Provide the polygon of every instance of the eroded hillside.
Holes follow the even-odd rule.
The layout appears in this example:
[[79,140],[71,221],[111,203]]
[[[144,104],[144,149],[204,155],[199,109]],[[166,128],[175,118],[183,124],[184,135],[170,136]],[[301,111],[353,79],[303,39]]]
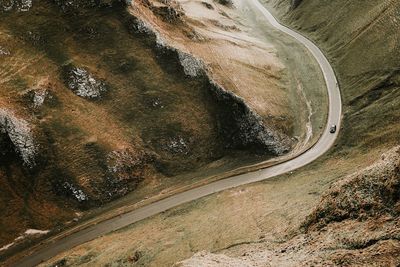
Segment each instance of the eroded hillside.
[[[298,151],[317,139],[324,116],[313,116],[309,102],[315,98],[326,102],[319,77],[313,82],[290,75],[272,45],[249,45],[255,40],[232,44],[232,40],[223,40],[242,49],[257,59],[257,67],[247,65],[245,57],[234,64],[241,65],[255,82],[246,86],[245,74],[234,82],[228,82],[235,69],[224,74],[224,68],[217,68],[220,76],[213,76],[213,69],[203,57],[197,58],[176,43],[165,43],[171,37],[149,25],[123,1],[106,1],[16,0],[0,2],[0,182],[1,186],[0,209],[3,213],[0,223],[0,243],[5,251],[17,239],[28,236],[27,232],[37,234],[64,227],[64,223],[81,216],[80,211],[99,206],[133,192],[132,199],[136,202],[167,188],[189,183],[193,180],[246,164],[262,161],[275,156],[284,155],[297,146]],[[190,30],[197,22],[179,13],[179,8],[157,2],[150,5],[143,3],[142,12],[152,12],[155,22],[164,19],[170,28],[186,19]],[[241,32],[233,26],[225,28],[210,19],[211,24],[226,31]],[[197,39],[185,31],[186,26],[175,35]],[[308,100],[302,87],[314,89]],[[224,54],[216,40],[214,47],[222,58]],[[185,178],[198,169],[196,176]],[[265,58],[258,56],[260,51],[265,52]],[[45,231],[28,231],[39,228]],[[268,90],[264,87],[263,82],[267,82]],[[316,63],[309,63],[314,69]],[[261,98],[256,97],[259,91]]]
[[[175,262],[179,266],[387,266],[398,266],[400,257],[399,230],[399,155],[400,123],[399,44],[398,28],[400,5],[397,1],[331,1],[307,0],[301,1],[271,0],[263,2],[285,23],[313,39],[326,53],[338,75],[344,103],[343,127],[336,145],[329,153],[307,167],[265,182],[222,192],[169,211],[65,253],[46,265],[59,261],[79,265],[99,265],[114,262],[136,266],[170,266]],[[146,235],[150,230],[153,234],[151,239]],[[125,242],[126,235],[134,237]]]

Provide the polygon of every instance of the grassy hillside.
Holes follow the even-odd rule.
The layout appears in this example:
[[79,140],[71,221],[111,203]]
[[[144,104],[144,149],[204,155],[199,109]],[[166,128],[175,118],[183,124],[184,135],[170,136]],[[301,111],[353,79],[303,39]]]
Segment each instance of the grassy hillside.
[[[378,264],[384,266],[398,264],[399,243],[398,238],[399,227],[398,196],[394,200],[388,197],[399,188],[398,156],[394,157],[391,169],[381,165],[358,172],[380,158],[384,162],[388,156],[380,156],[381,152],[400,143],[400,72],[399,35],[398,31],[400,4],[395,1],[385,1],[305,0],[301,1],[271,0],[266,3],[284,23],[310,37],[324,50],[337,72],[343,96],[344,110],[344,121],[337,144],[329,153],[312,164],[293,173],[260,183],[223,192],[185,205],[89,243],[61,255],[57,259],[73,265],[96,266],[118,262],[135,266],[169,266],[202,250],[225,254],[247,260],[254,255],[274,266],[293,263],[293,266],[310,265],[365,265]],[[301,235],[301,227],[310,213],[314,224],[320,226],[308,236]],[[311,212],[318,204],[322,195],[333,183],[334,185],[322,199],[318,208]],[[329,226],[325,227],[326,220],[330,220]],[[334,204],[338,209],[331,209]],[[126,241],[127,236],[133,237]],[[391,193],[384,191],[388,188]]]
[[[155,49],[154,42],[149,36],[137,34],[131,31],[131,18],[120,1],[34,1],[31,7],[27,1],[17,1],[10,7],[0,3],[0,139],[1,143],[0,164],[0,209],[3,215],[0,221],[0,244],[7,244],[28,228],[50,229],[75,216],[73,210],[96,206],[121,196],[141,186],[148,188],[146,193],[159,190],[166,184],[173,184],[174,176],[183,175],[218,159],[222,159],[218,166],[224,162],[223,157],[238,154],[226,138],[226,123],[232,123],[221,115],[221,108],[210,92],[209,83],[203,79],[188,78],[176,58],[160,53]],[[241,154],[245,156],[247,147],[242,147]]]
[[290,0],[273,0],[267,2],[266,5],[273,8],[282,21],[305,34],[321,46],[333,65],[338,77],[343,97],[344,109],[344,121],[342,134],[339,140],[340,153],[348,153],[352,150],[362,151],[366,152],[370,148],[381,146],[390,146],[398,143],[400,130],[399,120],[400,116],[400,74],[399,70],[400,50],[400,38],[397,30],[400,24],[399,18],[400,6],[398,2],[389,0],[385,1],[321,1],[311,0],[303,1],[295,7],[290,5]]

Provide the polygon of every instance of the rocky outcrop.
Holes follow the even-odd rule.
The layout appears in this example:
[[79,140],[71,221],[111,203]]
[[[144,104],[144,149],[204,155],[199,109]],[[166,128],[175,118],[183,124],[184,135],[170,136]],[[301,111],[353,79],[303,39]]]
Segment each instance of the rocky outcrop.
[[97,79],[84,68],[76,67],[72,65],[64,66],[63,71],[64,80],[68,88],[72,90],[75,94],[84,98],[93,99],[100,98],[107,90],[107,86],[105,82],[101,80]]
[[163,20],[169,23],[174,24],[181,22],[182,22],[183,12],[179,11],[179,10],[174,8],[170,6],[165,6],[161,7],[153,8],[154,13],[161,17]]
[[189,152],[189,148],[188,141],[187,141],[181,136],[176,136],[172,137],[167,140],[163,140],[162,142],[164,145],[164,150],[165,150],[173,154],[180,154],[187,155]]
[[232,0],[218,0],[217,2],[222,5],[229,7],[233,7],[234,5]]
[[155,32],[151,26],[151,25],[146,22],[135,17],[132,17],[127,23],[129,30],[134,33],[146,34],[151,35],[155,33]]
[[196,77],[201,75],[204,74],[205,66],[203,62],[197,58],[190,54],[179,50],[177,50],[179,60],[185,74],[186,75],[192,77]]
[[118,5],[122,5],[129,1],[127,0],[76,0],[54,0],[55,3],[61,8],[63,12],[68,13],[74,12],[72,13],[79,12],[84,11],[84,10],[89,8],[104,7],[112,7]]
[[230,142],[231,146],[241,148],[250,147],[260,152],[268,152],[277,155],[281,155],[289,151],[291,147],[291,140],[286,136],[268,127],[261,117],[246,104],[244,100],[231,92],[228,91],[213,81],[211,81],[211,90],[221,108],[220,117],[221,115],[221,121],[225,121],[225,123],[220,125],[223,134]]
[[317,207],[307,219],[305,226],[307,229],[324,227],[331,222],[337,222],[349,219],[365,220],[371,217],[375,217],[384,215],[393,216],[400,216],[400,146],[399,146],[382,155],[381,159],[371,166],[345,178],[332,185],[329,191],[325,193]]
[[0,12],[15,11],[20,12],[24,12],[29,11],[32,6],[32,0],[6,0],[4,1],[0,1]]
[[67,181],[64,181],[58,189],[60,191],[56,193],[58,193],[65,196],[74,198],[74,199],[80,203],[85,202],[89,200],[89,198],[85,192],[81,189],[72,183]]
[[48,91],[45,89],[37,89],[39,90],[34,90],[33,97],[33,107],[36,109],[42,106],[43,105],[48,94]]
[[34,141],[32,132],[28,124],[25,120],[17,118],[11,111],[4,109],[0,109],[0,134],[7,136],[11,142],[15,151],[19,154],[24,164],[29,167],[33,167],[35,164],[35,158],[37,151],[37,147]]
[[135,189],[143,179],[147,164],[151,161],[151,157],[149,155],[145,154],[136,153],[130,149],[120,150],[114,151],[108,154],[107,159],[107,166],[108,170],[106,176],[106,185],[108,197],[113,198],[122,196]]
[[217,102],[220,109],[219,115],[220,129],[226,138],[227,146],[233,148],[251,148],[256,150],[261,153],[270,153],[274,155],[281,155],[286,153],[291,149],[292,141],[286,135],[282,134],[268,126],[266,122],[252,109],[246,104],[244,100],[216,83],[210,76],[209,72],[205,63],[191,54],[171,46],[162,37],[152,26],[138,18],[134,18],[129,23],[129,27],[133,32],[150,35],[155,38],[156,47],[161,53],[176,57],[184,73],[191,78],[206,78],[209,83],[210,92]]

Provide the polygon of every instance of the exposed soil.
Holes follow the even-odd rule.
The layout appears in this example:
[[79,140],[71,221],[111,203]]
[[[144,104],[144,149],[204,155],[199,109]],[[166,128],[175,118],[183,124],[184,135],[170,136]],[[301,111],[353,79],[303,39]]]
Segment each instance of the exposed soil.
[[[275,0],[266,2],[284,22],[306,34],[324,48],[338,75],[344,103],[344,124],[336,146],[326,155],[312,164],[294,172],[265,182],[226,191],[182,206],[91,242],[58,256],[46,265],[63,259],[72,265],[89,266],[117,263],[138,266],[170,266],[180,261],[188,266],[235,264],[242,266],[327,266],[399,266],[399,201],[398,197],[399,165],[398,145],[400,129],[399,121],[400,109],[398,77],[399,48],[397,26],[400,5],[394,1],[303,1]],[[131,261],[136,253],[141,256]]]
[[[0,91],[0,149],[0,182],[1,186],[0,209],[4,212],[0,222],[0,246],[7,245],[23,234],[26,229],[58,230],[79,219],[83,210],[87,211],[127,195],[127,201],[135,202],[166,189],[198,181],[206,176],[287,153],[306,137],[304,123],[310,114],[304,102],[294,101],[300,94],[304,96],[294,78],[287,74],[286,68],[274,46],[249,34],[249,26],[243,26],[235,4],[211,2],[205,5],[198,2],[186,3],[140,2],[142,15],[133,7],[128,13],[124,1],[43,1],[9,1],[10,5],[0,4]],[[161,34],[156,34],[132,14],[143,16],[151,13],[153,26]],[[325,102],[324,90],[320,88],[310,95]],[[313,123],[315,140],[322,120]],[[200,15],[193,14],[199,5],[203,8]],[[300,80],[300,87],[307,87],[307,81]],[[319,76],[314,84],[322,84]],[[203,10],[215,10],[208,14]]]

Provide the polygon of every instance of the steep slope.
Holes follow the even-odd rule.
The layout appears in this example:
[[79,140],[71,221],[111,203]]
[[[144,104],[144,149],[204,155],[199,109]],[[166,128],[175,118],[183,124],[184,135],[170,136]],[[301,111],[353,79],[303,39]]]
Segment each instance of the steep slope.
[[[216,117],[218,106],[209,94],[205,93],[208,85],[204,81],[188,79],[179,68],[179,62],[172,58],[159,58],[149,39],[143,36],[133,35],[126,24],[129,17],[123,5],[105,6],[85,1],[65,2],[38,1],[28,10],[22,9],[17,1],[11,10],[0,14],[0,44],[3,52],[0,58],[1,100],[2,106],[0,124],[3,150],[0,176],[2,186],[1,203],[1,243],[7,243],[29,228],[48,229],[74,216],[74,209],[95,206],[126,194],[144,183],[156,188],[166,177],[187,172],[228,154]],[[27,151],[29,146],[36,148],[31,152]]]
[[300,30],[324,48],[334,66],[339,78],[345,106],[345,117],[343,129],[343,136],[340,140],[344,153],[356,147],[363,150],[367,147],[393,144],[397,141],[399,129],[399,112],[400,98],[398,63],[400,58],[399,47],[399,36],[397,30],[399,23],[398,15],[400,11],[400,5],[395,1],[388,0],[379,2],[369,1],[303,1],[295,8],[290,6],[290,1],[282,0],[274,0],[266,2],[266,5],[273,7],[280,18],[286,23]]
[[[325,156],[313,164],[293,173],[262,183],[223,192],[170,211],[94,241],[62,255],[54,261],[61,260],[74,264],[106,264],[112,261],[141,266],[167,266],[193,256],[193,258],[179,264],[186,266],[200,266],[208,264],[223,266],[235,264],[254,266],[398,266],[400,257],[399,230],[399,151],[400,129],[399,50],[398,15],[400,11],[400,4],[395,1],[335,1],[305,0],[301,1],[279,0],[264,1],[267,6],[274,8],[277,15],[283,22],[307,35],[322,47],[331,61],[338,75],[344,103],[344,123],[337,145]],[[388,154],[380,155],[392,147]],[[125,242],[127,236],[134,237]]]
[[[252,45],[253,38],[242,48],[259,60],[257,69],[248,64],[243,67],[253,77],[257,77],[257,83],[233,92],[230,84],[224,84],[208,74],[206,63],[189,53],[160,40],[161,36],[151,30],[137,17],[127,10],[125,1],[59,1],[15,1],[0,2],[0,149],[0,209],[3,213],[0,223],[0,251],[7,250],[13,241],[20,241],[27,231],[41,234],[51,230],[57,231],[76,222],[82,215],[81,211],[90,210],[132,193],[123,201],[131,203],[139,202],[150,195],[163,194],[162,190],[190,184],[210,175],[287,153],[305,137],[304,120],[314,127],[313,140],[317,139],[322,116],[311,120],[302,86],[311,85],[317,98],[324,100],[326,95],[320,92],[321,76],[315,82],[299,79],[298,84],[287,89],[286,84],[295,84],[295,80],[288,72],[272,45]],[[168,23],[183,20],[184,14],[158,1],[153,7],[142,5],[160,18],[167,18]],[[257,56],[256,51],[263,51],[264,57]],[[263,81],[268,82],[268,91],[263,86]],[[262,98],[254,97],[258,92],[263,93]],[[269,100],[267,109],[261,104]],[[302,55],[302,50],[296,48],[298,55]],[[292,101],[300,96],[302,101]],[[243,65],[243,60],[234,64]],[[237,31],[228,27],[227,31]]]

